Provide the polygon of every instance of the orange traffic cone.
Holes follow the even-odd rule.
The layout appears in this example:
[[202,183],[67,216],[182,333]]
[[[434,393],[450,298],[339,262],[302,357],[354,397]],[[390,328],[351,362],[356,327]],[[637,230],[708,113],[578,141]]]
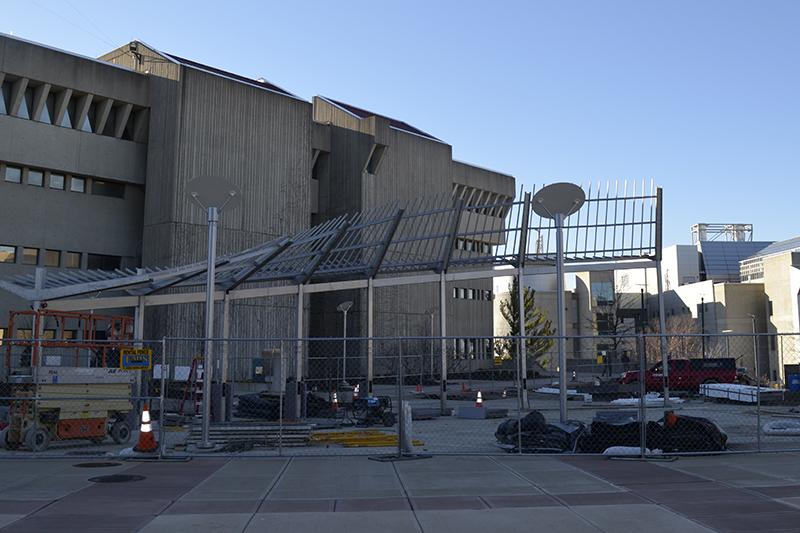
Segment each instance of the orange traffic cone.
[[137,444],[134,448],[134,451],[139,452],[155,452],[157,449],[157,444],[152,430],[148,404],[144,404],[141,419],[141,423],[139,436]]
[[477,393],[476,401],[474,406],[480,408],[483,407],[483,403],[481,391],[479,390]]
[[338,410],[338,397],[336,392],[333,392],[332,405],[331,404],[332,409],[334,412]]

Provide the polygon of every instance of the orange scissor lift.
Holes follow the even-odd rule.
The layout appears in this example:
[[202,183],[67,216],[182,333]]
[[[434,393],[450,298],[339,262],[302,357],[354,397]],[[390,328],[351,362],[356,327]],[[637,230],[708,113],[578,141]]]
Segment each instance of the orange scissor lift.
[[0,395],[8,398],[9,414],[7,426],[0,430],[0,445],[12,450],[24,446],[34,451],[45,450],[53,439],[63,440],[86,439],[98,444],[110,435],[116,443],[128,442],[132,431],[126,419],[133,406],[131,399],[132,374],[119,369],[119,348],[130,346],[133,340],[133,317],[100,315],[89,313],[44,310],[11,311],[8,325],[8,339],[3,341],[5,352],[5,374],[2,385],[5,390]]

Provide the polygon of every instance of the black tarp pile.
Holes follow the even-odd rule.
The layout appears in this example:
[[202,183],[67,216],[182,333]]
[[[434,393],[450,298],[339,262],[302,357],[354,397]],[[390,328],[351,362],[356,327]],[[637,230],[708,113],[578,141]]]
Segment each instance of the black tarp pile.
[[[600,453],[611,447],[641,447],[640,423],[634,419],[595,419],[588,428],[581,423],[570,421],[566,424],[548,424],[541,412],[533,411],[521,419],[519,434],[517,420],[513,419],[502,422],[494,434],[500,447],[511,453],[521,453],[559,453],[563,452]],[[726,449],[727,435],[713,422],[705,418],[682,415],[667,412],[659,422],[646,422],[646,447],[651,450],[660,450],[665,453],[722,451]]]
[[495,434],[500,447],[510,452],[518,453],[521,445],[522,453],[557,453],[569,451],[574,451],[580,436],[585,429],[585,425],[579,422],[569,421],[565,424],[556,423],[548,424],[542,414],[537,411],[533,411],[519,421],[515,419],[507,420],[501,423]]

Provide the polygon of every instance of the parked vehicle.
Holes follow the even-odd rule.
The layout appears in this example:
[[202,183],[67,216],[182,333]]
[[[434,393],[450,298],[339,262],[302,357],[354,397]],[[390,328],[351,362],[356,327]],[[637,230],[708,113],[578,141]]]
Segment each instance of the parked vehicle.
[[[669,359],[669,388],[673,390],[697,390],[702,383],[732,383],[737,381],[738,375],[735,358],[695,358],[691,359]],[[645,372],[645,383],[647,391],[660,391],[663,387],[664,376],[662,363],[660,362]],[[619,380],[621,384],[638,383],[640,379],[640,371],[628,371],[623,373]]]

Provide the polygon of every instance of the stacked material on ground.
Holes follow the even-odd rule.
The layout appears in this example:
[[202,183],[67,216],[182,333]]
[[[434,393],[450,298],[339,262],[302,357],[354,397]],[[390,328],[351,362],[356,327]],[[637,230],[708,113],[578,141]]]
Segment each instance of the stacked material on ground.
[[[226,424],[214,424],[209,429],[209,440],[218,443],[246,442],[257,446],[273,448],[280,446],[285,447],[298,447],[307,446],[311,440],[312,426],[308,424],[289,424],[285,423],[281,426],[277,424],[251,424],[239,422]],[[198,445],[202,439],[202,428],[200,424],[193,424],[186,439],[186,445]]]
[[744,403],[757,403],[759,395],[762,401],[778,399],[783,398],[784,389],[777,389],[730,383],[710,383],[708,384],[701,384],[699,388],[700,395],[706,397]]
[[[390,433],[377,430],[368,430],[361,430],[330,432],[314,432],[311,436],[311,442],[316,444],[339,445],[347,448],[366,447],[397,447],[398,443],[398,438],[396,433]],[[424,442],[415,439],[411,442],[413,446],[424,446]]]
[[[664,398],[658,393],[647,393],[645,396],[645,406],[652,407],[662,406],[664,402]],[[610,401],[611,405],[634,406],[638,406],[640,403],[640,398],[622,398]],[[678,397],[669,397],[669,404],[677,404],[684,403],[684,400]]]

